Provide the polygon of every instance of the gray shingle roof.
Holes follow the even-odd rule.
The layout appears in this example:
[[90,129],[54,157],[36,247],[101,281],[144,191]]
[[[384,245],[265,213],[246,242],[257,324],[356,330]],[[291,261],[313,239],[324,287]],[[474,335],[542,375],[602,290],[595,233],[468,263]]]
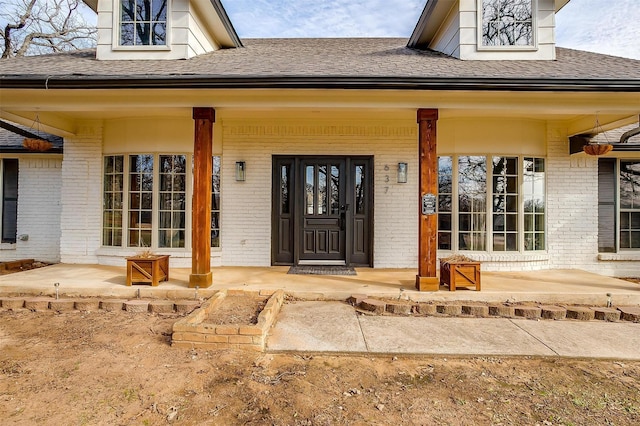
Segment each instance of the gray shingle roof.
[[640,61],[557,47],[557,61],[462,61],[437,52],[406,48],[407,39],[387,38],[351,38],[346,39],[246,39],[243,48],[221,50],[185,60],[153,60],[97,61],[94,50],[10,59],[0,61],[0,83],[8,87],[19,81],[47,80],[48,88],[61,87],[62,82],[98,82],[130,80],[142,85],[156,80],[162,82],[163,86],[186,84],[198,80],[203,86],[212,81],[233,86],[239,81],[268,82],[299,80],[296,87],[312,86],[311,82],[347,82],[354,85],[361,81],[399,81],[425,84],[439,80],[453,83],[509,80],[525,82],[543,81],[547,83],[572,85],[578,82],[594,82],[598,86],[623,82],[627,85],[627,90],[640,90]]
[[[624,133],[637,128],[640,126],[640,122],[634,124],[625,126],[615,129],[597,134],[592,139],[592,141],[600,143],[612,143],[614,144],[619,142],[621,137]],[[628,144],[640,145],[640,135],[636,135],[628,139]]]

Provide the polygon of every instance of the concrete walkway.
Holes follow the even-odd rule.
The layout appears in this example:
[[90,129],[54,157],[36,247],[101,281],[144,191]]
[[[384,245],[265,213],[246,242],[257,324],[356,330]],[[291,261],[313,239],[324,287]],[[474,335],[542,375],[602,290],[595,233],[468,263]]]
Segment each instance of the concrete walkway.
[[413,317],[370,316],[359,314],[349,304],[338,302],[300,301],[283,305],[276,324],[267,340],[267,350],[271,352],[294,351],[318,353],[345,353],[461,355],[552,356],[640,360],[640,324],[627,322],[610,323],[598,321],[585,322],[566,320],[560,321],[495,318]]
[[[357,268],[356,276],[300,275],[287,274],[289,267],[213,267],[213,285],[206,289],[199,289],[199,297],[208,297],[223,289],[241,289],[247,291],[271,291],[280,289],[297,298],[308,300],[346,300],[351,294],[365,294],[369,296],[409,298],[414,301],[450,301],[454,300],[496,302],[510,301],[514,302],[529,301],[548,303],[590,304],[596,306],[604,306],[607,301],[607,293],[611,294],[614,305],[640,305],[640,284],[579,270],[548,270],[528,272],[482,272],[482,291],[463,288],[451,293],[445,286],[438,292],[418,292],[415,288],[416,269],[391,269]],[[0,276],[0,295],[54,295],[54,283],[59,283],[60,294],[72,297],[112,297],[127,298],[136,297],[138,290],[142,298],[194,298],[194,290],[188,287],[190,269],[170,267],[170,280],[155,287],[148,285],[125,286],[126,270],[124,266],[120,267],[97,265],[58,264],[42,268]]]

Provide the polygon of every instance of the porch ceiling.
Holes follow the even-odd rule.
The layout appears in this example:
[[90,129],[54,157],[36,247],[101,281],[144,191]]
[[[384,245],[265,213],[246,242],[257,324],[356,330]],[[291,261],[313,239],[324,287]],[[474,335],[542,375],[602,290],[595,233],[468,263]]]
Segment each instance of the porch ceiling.
[[126,118],[131,117],[179,117],[190,118],[193,107],[210,106],[218,110],[307,111],[365,111],[416,110],[420,108],[438,108],[441,118],[470,117],[521,117],[538,120],[564,122],[572,135],[592,130],[596,113],[604,130],[633,122],[640,113],[640,93],[566,92],[510,92],[370,90],[264,89],[229,90],[225,89],[203,89],[75,90],[3,89],[0,118],[27,125],[31,124],[37,115],[45,131],[62,136],[73,135],[80,121]]

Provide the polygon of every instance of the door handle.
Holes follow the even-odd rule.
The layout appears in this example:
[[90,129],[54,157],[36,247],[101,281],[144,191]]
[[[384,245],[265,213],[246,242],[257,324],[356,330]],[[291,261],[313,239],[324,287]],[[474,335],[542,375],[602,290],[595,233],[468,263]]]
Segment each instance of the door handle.
[[346,226],[346,213],[347,212],[343,211],[340,213],[339,222],[339,226],[341,231],[344,231]]

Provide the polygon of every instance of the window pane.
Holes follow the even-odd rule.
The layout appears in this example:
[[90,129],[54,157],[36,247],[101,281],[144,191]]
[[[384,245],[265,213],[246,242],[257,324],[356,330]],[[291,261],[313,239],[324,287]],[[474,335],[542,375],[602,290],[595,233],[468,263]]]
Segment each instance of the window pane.
[[442,250],[450,250],[452,249],[451,240],[451,233],[447,232],[439,232],[438,235],[438,248]]
[[318,205],[317,214],[325,214],[327,211],[327,166],[318,166],[318,183],[317,198]]
[[306,210],[306,214],[310,215],[314,214],[314,205],[315,207],[314,198],[315,187],[314,170],[314,166],[306,166],[305,175],[305,194]]
[[120,45],[125,46],[134,45],[135,37],[134,24],[121,24],[120,41]]
[[620,247],[623,248],[631,248],[631,243],[630,232],[621,230],[620,235]]
[[153,27],[152,41],[154,45],[166,45],[166,23],[162,22],[163,23],[157,23],[153,24],[152,29]]
[[331,214],[335,215],[339,213],[339,168],[336,166],[331,166],[331,174],[329,178],[330,180],[330,190],[331,196],[330,198]]
[[459,217],[459,227],[460,231],[470,231],[471,229],[471,215],[467,214],[460,214]]
[[167,212],[160,212],[159,220],[159,224],[160,228],[171,228],[171,213]]
[[355,202],[356,206],[355,210],[355,214],[361,215],[366,213],[365,208],[366,210],[365,201],[366,200],[365,193],[365,169],[363,165],[355,165]]
[[438,174],[438,192],[444,194],[452,194],[452,180],[453,176],[452,167],[452,157],[446,156],[444,157],[439,157],[438,160],[439,173]]
[[452,196],[450,195],[441,195],[440,197],[439,195],[438,211],[441,212],[451,212],[452,210]]
[[144,209],[150,210],[153,208],[152,201],[152,193],[148,192],[144,192],[146,193],[142,193],[142,201],[141,208]]
[[152,6],[153,16],[153,20],[159,20],[161,21],[166,20],[167,7],[166,6],[167,0],[153,0]]
[[493,218],[493,230],[496,231],[504,231],[505,229],[505,215],[494,215]]
[[289,185],[290,165],[281,165],[281,170],[280,183],[281,181],[280,196],[281,201],[280,212],[282,214],[286,214],[290,213],[290,207],[289,192],[290,190]]
[[621,212],[620,215],[620,225],[621,229],[629,229],[630,227],[631,220],[630,219],[631,213],[627,212]]
[[438,217],[438,229],[443,231],[450,230],[452,229],[452,225],[451,216],[450,214],[439,214]]

